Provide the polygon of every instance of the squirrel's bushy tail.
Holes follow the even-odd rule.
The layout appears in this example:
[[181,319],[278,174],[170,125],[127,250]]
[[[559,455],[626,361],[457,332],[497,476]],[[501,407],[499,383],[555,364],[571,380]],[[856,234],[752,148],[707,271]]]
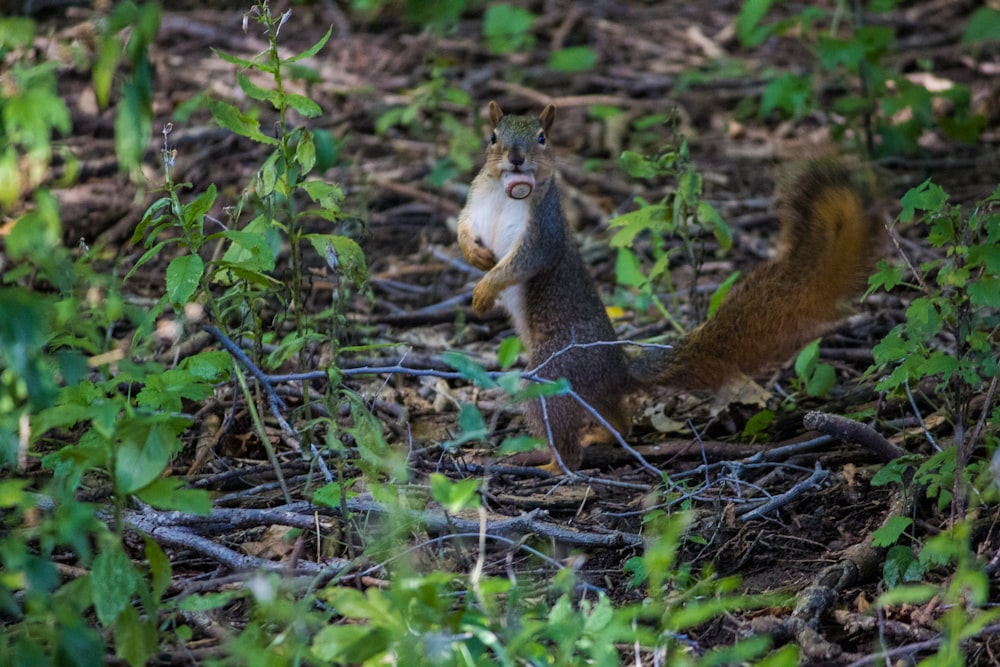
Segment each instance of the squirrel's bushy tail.
[[645,386],[669,386],[686,389],[717,389],[733,378],[754,372],[769,363],[784,360],[848,311],[845,301],[862,293],[879,250],[881,224],[869,213],[848,169],[834,160],[812,160],[791,173],[779,188],[777,209],[782,231],[782,244],[777,257],[756,267],[731,290],[713,317],[689,334],[671,350],[646,350],[630,363],[630,375]]

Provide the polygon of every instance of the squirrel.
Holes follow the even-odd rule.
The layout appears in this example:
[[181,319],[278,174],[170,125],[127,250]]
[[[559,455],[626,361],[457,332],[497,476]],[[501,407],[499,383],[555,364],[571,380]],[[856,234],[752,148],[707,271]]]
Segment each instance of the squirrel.
[[[547,105],[537,117],[504,114],[493,100],[488,108],[492,128],[484,165],[473,181],[457,227],[458,243],[468,263],[486,272],[473,290],[472,309],[481,315],[499,303],[509,314],[529,356],[529,369],[544,379],[567,378],[572,389],[623,436],[631,429],[633,395],[657,386],[677,390],[717,390],[771,362],[782,361],[845,314],[844,301],[862,291],[876,256],[880,226],[868,212],[847,168],[832,159],[811,160],[779,190],[777,208],[783,237],[778,256],[758,266],[732,288],[713,316],[671,347],[647,347],[632,357],[620,344],[597,290],[576,245],[563,212],[549,136],[555,117],[555,106]],[[569,470],[579,469],[583,458],[582,433],[596,421],[573,396],[557,395],[527,403],[524,416],[531,435],[547,440]],[[559,469],[555,457],[548,468]]]

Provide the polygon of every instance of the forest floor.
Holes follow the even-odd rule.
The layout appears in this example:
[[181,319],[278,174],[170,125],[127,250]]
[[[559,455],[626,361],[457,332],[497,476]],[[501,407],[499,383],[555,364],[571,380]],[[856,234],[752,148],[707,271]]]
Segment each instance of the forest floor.
[[[813,57],[794,38],[772,39],[753,51],[740,47],[733,30],[738,3],[549,1],[534,4],[533,42],[515,55],[493,55],[483,43],[480,13],[443,35],[415,29],[389,10],[368,22],[346,16],[333,2],[296,6],[280,37],[288,54],[314,44],[332,24],[333,36],[320,54],[301,63],[318,74],[310,84],[294,78],[287,85],[319,102],[324,115],[308,122],[336,138],[337,160],[321,177],[344,186],[346,219],[337,233],[357,233],[371,273],[371,295],[350,298],[339,346],[387,345],[338,358],[341,367],[405,362],[408,367],[445,369],[439,355],[458,349],[491,371],[498,369],[497,346],[512,331],[502,313],[477,318],[468,304],[478,273],[465,264],[455,240],[455,219],[481,157],[487,101],[495,98],[507,112],[534,113],[551,101],[559,109],[551,140],[557,154],[565,203],[589,268],[617,318],[619,337],[636,341],[676,331],[617,284],[609,218],[634,208],[636,195],[657,202],[673,184],[669,179],[631,179],[617,163],[622,149],[651,153],[685,138],[708,200],[733,229],[733,249],[721,255],[710,236],[704,239],[708,259],[696,274],[679,256],[672,264],[677,297],[664,296],[674,318],[688,329],[703,316],[705,297],[735,270],[746,270],[772,253],[776,228],[771,196],[784,164],[831,149],[831,93],[817,73],[817,109],[797,121],[757,116],[754,104],[773,72],[816,67]],[[704,395],[652,396],[645,402],[628,441],[674,484],[698,490],[680,500],[620,447],[588,451],[584,480],[573,482],[492,458],[490,449],[506,436],[524,431],[518,408],[467,382],[394,374],[345,381],[374,411],[391,446],[407,451],[412,484],[425,484],[430,473],[489,478],[484,495],[491,525],[522,516],[513,532],[554,557],[575,564],[580,579],[605,589],[618,602],[641,600],[641,591],[627,587],[622,565],[643,550],[644,513],[673,501],[694,511],[681,559],[724,575],[738,575],[747,591],[797,594],[870,538],[894,506],[896,490],[868,484],[882,464],[873,453],[853,442],[837,439],[767,457],[750,458],[819,436],[801,426],[805,411],[876,415],[884,436],[905,449],[922,453],[928,446],[908,406],[879,397],[866,377],[872,346],[903,318],[909,292],[869,297],[822,341],[820,359],[836,367],[837,387],[824,398],[808,398],[796,389],[790,364],[758,375],[780,417],[751,443],[737,437],[759,406],[732,406],[714,416]],[[59,84],[73,114],[73,134],[64,141],[83,163],[77,184],[58,191],[67,243],[100,248],[110,267],[124,274],[144,251],[131,237],[162,180],[160,129],[170,122],[176,181],[192,183],[192,197],[214,182],[220,193],[211,215],[224,220],[266,156],[261,147],[216,126],[203,101],[206,95],[246,106],[233,66],[214,55],[212,48],[249,58],[267,47],[259,32],[242,30],[242,8],[216,2],[212,8],[167,9],[153,49],[155,121],[141,189],[117,172],[114,157],[114,109],[100,109],[66,53]],[[989,123],[977,144],[959,144],[926,131],[917,157],[896,157],[875,163],[878,215],[891,222],[904,192],[930,176],[963,206],[985,198],[1000,184],[1000,59],[974,58],[956,39],[976,3],[937,0],[878,16],[897,30],[890,66],[913,73],[930,61],[935,79],[967,84]],[[215,397],[187,411],[227,424],[229,431],[198,436],[173,464],[174,473],[218,494],[219,508],[272,508],[283,503],[266,454],[244,412],[229,421],[230,403]],[[848,664],[887,646],[915,643],[932,634],[933,608],[911,608],[876,625],[866,610],[881,590],[879,571],[843,589],[820,620],[819,635],[837,645],[826,664]],[[264,524],[216,536],[228,548],[278,560],[294,557]],[[441,445],[457,435],[459,403],[477,404],[492,429],[489,439],[450,450]],[[168,252],[130,276],[124,288],[136,303],[161,297]],[[316,486],[299,454],[276,435],[275,443],[295,500],[309,499]],[[552,50],[579,43],[594,49],[597,64],[583,72],[559,73],[544,67]],[[178,587],[219,571],[206,555],[178,547],[170,551]],[[727,616],[691,638],[707,646],[731,641],[761,621],[746,614]],[[307,304],[316,312],[327,309],[337,286],[319,257],[309,265]],[[44,18],[54,35],[87,42],[93,16],[82,9]],[[502,574],[509,566],[530,577],[542,564],[497,545],[486,560],[487,571]],[[182,341],[164,341],[157,358],[168,360],[212,344],[194,325]],[[931,256],[917,229],[899,228],[896,236],[915,264]],[[986,664],[1000,656],[1000,639],[993,637],[970,646],[970,660]],[[1000,549],[1000,529],[995,522],[977,540],[984,555]],[[288,361],[281,372],[324,370],[331,360],[324,346],[308,368]],[[412,123],[379,124],[386,111],[411,106]],[[777,499],[765,516],[748,519],[743,511],[762,498]],[[471,105],[447,94],[434,101],[431,82],[468,95]],[[427,546],[427,562],[442,568],[441,546]],[[925,507],[931,525],[948,520]],[[764,613],[787,618],[790,607]],[[636,247],[648,256],[649,238]]]

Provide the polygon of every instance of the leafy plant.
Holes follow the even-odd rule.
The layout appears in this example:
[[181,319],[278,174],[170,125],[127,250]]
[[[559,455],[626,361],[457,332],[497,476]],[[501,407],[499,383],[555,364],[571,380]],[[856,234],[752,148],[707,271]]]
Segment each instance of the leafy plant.
[[[907,308],[905,322],[897,326],[873,348],[874,368],[883,375],[875,387],[882,391],[910,394],[914,383],[925,378],[936,378],[936,394],[941,402],[940,408],[953,424],[955,437],[952,454],[954,487],[948,498],[957,517],[964,515],[969,478],[979,471],[966,469],[974,448],[989,442],[995,448],[996,436],[987,429],[972,427],[977,420],[973,402],[1000,373],[1000,364],[992,338],[1000,322],[1000,214],[994,209],[1000,198],[1000,188],[966,215],[961,207],[949,204],[946,192],[929,180],[904,195],[899,222],[913,221],[918,211],[923,211],[918,221],[928,228],[928,243],[944,251],[938,257],[916,266],[906,261],[914,276],[907,284],[921,293]],[[889,289],[904,282],[901,270],[882,261],[877,274],[871,280],[871,289]],[[982,424],[995,424],[996,415],[989,416],[990,406],[985,405]],[[948,459],[937,458],[938,467]]]
[[[661,287],[671,294],[676,303],[676,290],[670,278],[670,262],[679,254],[695,269],[691,284],[692,301],[697,298],[696,286],[699,269],[708,254],[703,233],[711,233],[721,250],[731,248],[732,238],[731,231],[714,208],[702,198],[703,179],[693,166],[686,141],[676,149],[648,156],[625,150],[621,157],[622,166],[632,178],[652,179],[666,176],[676,179],[676,189],[667,193],[658,203],[652,203],[637,197],[638,209],[612,219],[609,224],[617,230],[610,243],[618,249],[616,276],[619,284],[639,289],[641,299],[655,305],[666,319],[682,330],[658,296]],[[639,236],[649,236],[650,266],[644,270],[639,256],[632,248]],[[711,313],[736,279],[735,274],[722,284],[711,297]]]
[[500,55],[530,49],[533,45],[534,39],[530,32],[535,16],[530,11],[504,3],[497,3],[489,6],[484,13],[483,20],[483,34],[491,52]]
[[429,80],[412,90],[407,105],[393,107],[382,113],[376,121],[376,132],[383,134],[393,127],[403,127],[415,136],[433,139],[438,148],[438,157],[427,178],[430,185],[437,187],[471,170],[473,166],[474,157],[481,149],[481,140],[476,132],[470,129],[452,110],[457,108],[471,113],[472,100],[467,92],[449,83],[446,76],[446,68],[439,63],[432,66]]
[[[920,75],[908,75],[893,70],[890,61],[895,39],[894,30],[886,24],[865,25],[861,16],[852,23],[843,20],[844,6],[839,2],[833,11],[807,5],[796,15],[766,23],[767,14],[775,4],[772,0],[748,0],[742,7],[737,23],[737,33],[745,47],[754,47],[773,36],[792,35],[814,55],[819,71],[776,73],[766,86],[761,96],[759,113],[763,116],[776,111],[787,117],[801,118],[819,106],[821,93],[826,90],[837,90],[833,131],[835,137],[842,138],[849,129],[865,139],[864,147],[870,153],[892,155],[917,151],[919,138],[928,130],[938,130],[953,139],[971,142],[978,138],[985,125],[986,118],[972,112],[970,88],[963,84],[948,81],[946,85],[926,85]],[[1000,29],[971,28],[978,16],[973,14],[964,41],[970,43],[999,36]],[[875,13],[891,10],[896,2],[875,1],[868,4],[868,11]],[[935,110],[941,107],[949,109],[943,114]]]
[[159,28],[161,10],[158,3],[136,4],[132,2],[116,3],[108,18],[102,22],[98,56],[92,70],[93,88],[100,106],[109,105],[114,76],[121,68],[123,57],[130,74],[119,79],[115,121],[115,146],[120,165],[137,181],[141,176],[141,165],[151,132],[152,121],[153,76],[148,50]]

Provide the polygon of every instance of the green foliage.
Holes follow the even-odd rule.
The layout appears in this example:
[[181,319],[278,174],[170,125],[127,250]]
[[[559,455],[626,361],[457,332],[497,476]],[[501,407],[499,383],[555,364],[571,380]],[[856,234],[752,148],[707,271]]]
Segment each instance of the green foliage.
[[407,105],[393,107],[385,111],[376,121],[376,132],[383,134],[395,127],[403,127],[415,137],[432,140],[438,145],[439,155],[428,177],[429,184],[438,187],[472,169],[475,157],[482,147],[479,134],[458,118],[452,110],[457,108],[470,114],[472,110],[472,101],[470,95],[460,87],[450,84],[446,76],[448,68],[442,63],[433,65],[428,80],[412,90]]
[[[883,610],[899,605],[923,605],[935,598],[939,599],[938,607],[945,610],[936,623],[943,639],[936,653],[919,664],[927,666],[964,665],[966,657],[964,642],[981,634],[985,628],[1000,619],[1000,609],[990,602],[990,582],[984,563],[980,562],[971,546],[971,523],[966,520],[958,521],[951,529],[929,538],[915,561],[918,570],[925,571],[933,567],[947,567],[951,574],[943,584],[903,584],[896,586],[878,598],[877,603]],[[900,576],[901,581],[918,581],[919,577]]]
[[[833,107],[833,133],[836,138],[845,137],[849,131],[864,139],[864,148],[880,155],[908,154],[916,152],[923,134],[934,129],[955,140],[975,143],[984,128],[987,119],[972,112],[970,88],[964,84],[949,82],[947,86],[928,86],[920,76],[892,70],[892,61],[895,33],[888,25],[865,25],[841,20],[844,7],[841,3],[829,10],[806,5],[795,15],[768,23],[767,18],[774,0],[749,0],[744,3],[737,21],[737,33],[744,46],[755,47],[774,36],[793,36],[815,56],[817,69],[805,72],[779,72],[772,77],[761,95],[759,111],[761,117],[776,112],[785,117],[803,118],[821,105],[823,92],[832,89],[838,92]],[[997,11],[984,8],[973,14],[963,36],[963,43],[977,43],[996,38],[1000,31]],[[896,2],[871,2],[865,11],[877,13],[892,9]]]
[[[334,614],[312,638],[310,649],[314,659],[335,664],[377,664],[386,660],[408,665],[529,664],[589,664],[604,666],[620,665],[619,645],[664,656],[664,664],[681,665],[750,664],[796,665],[796,651],[787,649],[766,656],[769,639],[756,636],[726,648],[700,654],[688,647],[683,633],[724,611],[751,608],[774,602],[763,598],[753,599],[733,593],[734,581],[694,576],[675,561],[685,521],[680,517],[651,524],[652,539],[646,555],[633,560],[631,569],[649,574],[635,584],[649,589],[644,602],[616,607],[604,593],[577,595],[571,571],[561,569],[548,584],[473,575],[417,574],[399,567],[388,590],[371,588],[363,592],[347,587],[329,586],[318,594]],[[449,484],[441,478],[436,483],[442,490]],[[476,492],[471,483],[461,495]],[[438,491],[447,497],[455,491]]]
[[[610,243],[617,248],[616,277],[620,285],[639,289],[640,303],[652,302],[667,319],[673,319],[658,295],[662,289],[677,297],[670,275],[670,263],[679,253],[695,269],[691,282],[693,299],[697,296],[696,286],[700,267],[706,258],[707,250],[704,235],[710,233],[721,251],[729,249],[732,243],[732,232],[718,213],[703,197],[703,183],[701,175],[693,168],[686,141],[675,150],[667,150],[655,155],[646,156],[627,150],[621,156],[621,165],[632,178],[651,179],[666,176],[676,180],[676,187],[655,204],[637,197],[638,209],[612,219],[609,224],[617,230]],[[651,257],[642,259],[632,248],[639,238],[649,238]],[[712,297],[713,311],[733,283],[734,277],[724,282]]]
[[[259,3],[245,17],[263,25],[269,37],[269,49],[249,60],[217,51],[218,57],[240,68],[235,81],[250,100],[263,104],[246,112],[223,100],[211,100],[208,105],[218,125],[272,150],[232,212],[228,227],[209,217],[218,195],[213,185],[186,203],[181,194],[190,186],[173,182],[174,149],[169,145],[170,126],[163,129],[164,196],[151,205],[132,236],[134,241],[142,240],[147,249],[127,275],[175,246],[183,252],[171,260],[166,275],[166,290],[157,309],[171,305],[177,313],[192,302],[204,306],[215,321],[226,321],[231,313],[239,313],[250,336],[258,343],[256,361],[266,367],[275,367],[296,354],[307,354],[310,345],[327,338],[325,331],[337,332],[344,322],[343,306],[351,291],[340,288],[325,321],[317,321],[303,309],[304,248],[312,248],[345,286],[365,290],[368,277],[363,252],[355,240],[336,231],[341,218],[342,188],[314,177],[320,154],[330,152],[328,135],[317,145],[316,134],[306,126],[293,126],[292,119],[316,118],[322,109],[308,97],[287,91],[285,82],[303,59],[316,55],[331,37],[331,31],[302,51],[282,58],[278,51],[278,29],[288,16],[272,16],[266,3]],[[268,319],[272,329],[281,330],[287,321],[293,331],[280,340],[268,340],[276,347],[266,358],[258,354],[268,336],[262,325]],[[276,114],[275,136],[261,130],[261,119]],[[289,266],[278,267],[279,252],[285,244],[291,249]],[[274,303],[290,304],[274,317],[265,311]],[[330,231],[309,232],[305,226],[323,222]],[[239,219],[243,211],[252,211],[246,222]],[[263,77],[271,80],[271,86],[261,84]],[[203,259],[211,251],[211,262]]]
[[571,73],[586,71],[591,69],[597,64],[597,54],[589,46],[571,46],[556,50],[551,53],[548,65],[550,70]]
[[[70,129],[70,112],[56,91],[56,62],[39,62],[31,55],[34,51],[21,48],[34,42],[35,24],[27,18],[0,18],[0,59],[10,58],[9,54],[16,50],[20,55],[12,62],[9,70],[0,74],[0,216],[7,215],[21,198],[35,191],[47,175],[52,156],[52,138],[54,134],[67,134]],[[44,206],[45,202],[37,202],[37,206]]]
[[[924,377],[939,377],[937,388],[948,395],[953,409],[966,405],[972,393],[979,391],[987,380],[998,375],[1000,368],[989,334],[1000,322],[1000,216],[994,209],[1000,198],[1000,189],[966,216],[960,207],[948,204],[946,192],[928,180],[904,195],[900,222],[910,221],[917,211],[923,211],[918,221],[928,227],[928,243],[945,251],[936,258],[913,268],[921,296],[914,299],[906,311],[907,321],[896,327],[873,350],[876,369],[885,374],[876,386],[882,391],[901,391],[913,382]],[[899,271],[884,264],[871,280],[871,289],[890,288],[900,282]],[[939,345],[941,336],[948,342]]]
[[504,3],[497,3],[489,6],[483,14],[483,33],[488,47],[492,53],[500,55],[530,49],[534,43],[534,39],[530,32],[535,19],[534,14],[527,10]]
[[809,397],[824,397],[834,386],[836,382],[836,373],[832,366],[819,361],[819,339],[816,339],[803,348],[797,356],[794,366],[798,381]]
[[98,56],[92,71],[94,91],[100,104],[105,107],[109,102],[115,73],[124,65],[128,68],[129,76],[120,79],[115,120],[115,146],[120,165],[137,180],[141,177],[141,165],[151,132],[152,118],[153,76],[148,51],[159,28],[161,10],[158,3],[136,4],[132,2],[117,3],[106,21],[102,22]]

